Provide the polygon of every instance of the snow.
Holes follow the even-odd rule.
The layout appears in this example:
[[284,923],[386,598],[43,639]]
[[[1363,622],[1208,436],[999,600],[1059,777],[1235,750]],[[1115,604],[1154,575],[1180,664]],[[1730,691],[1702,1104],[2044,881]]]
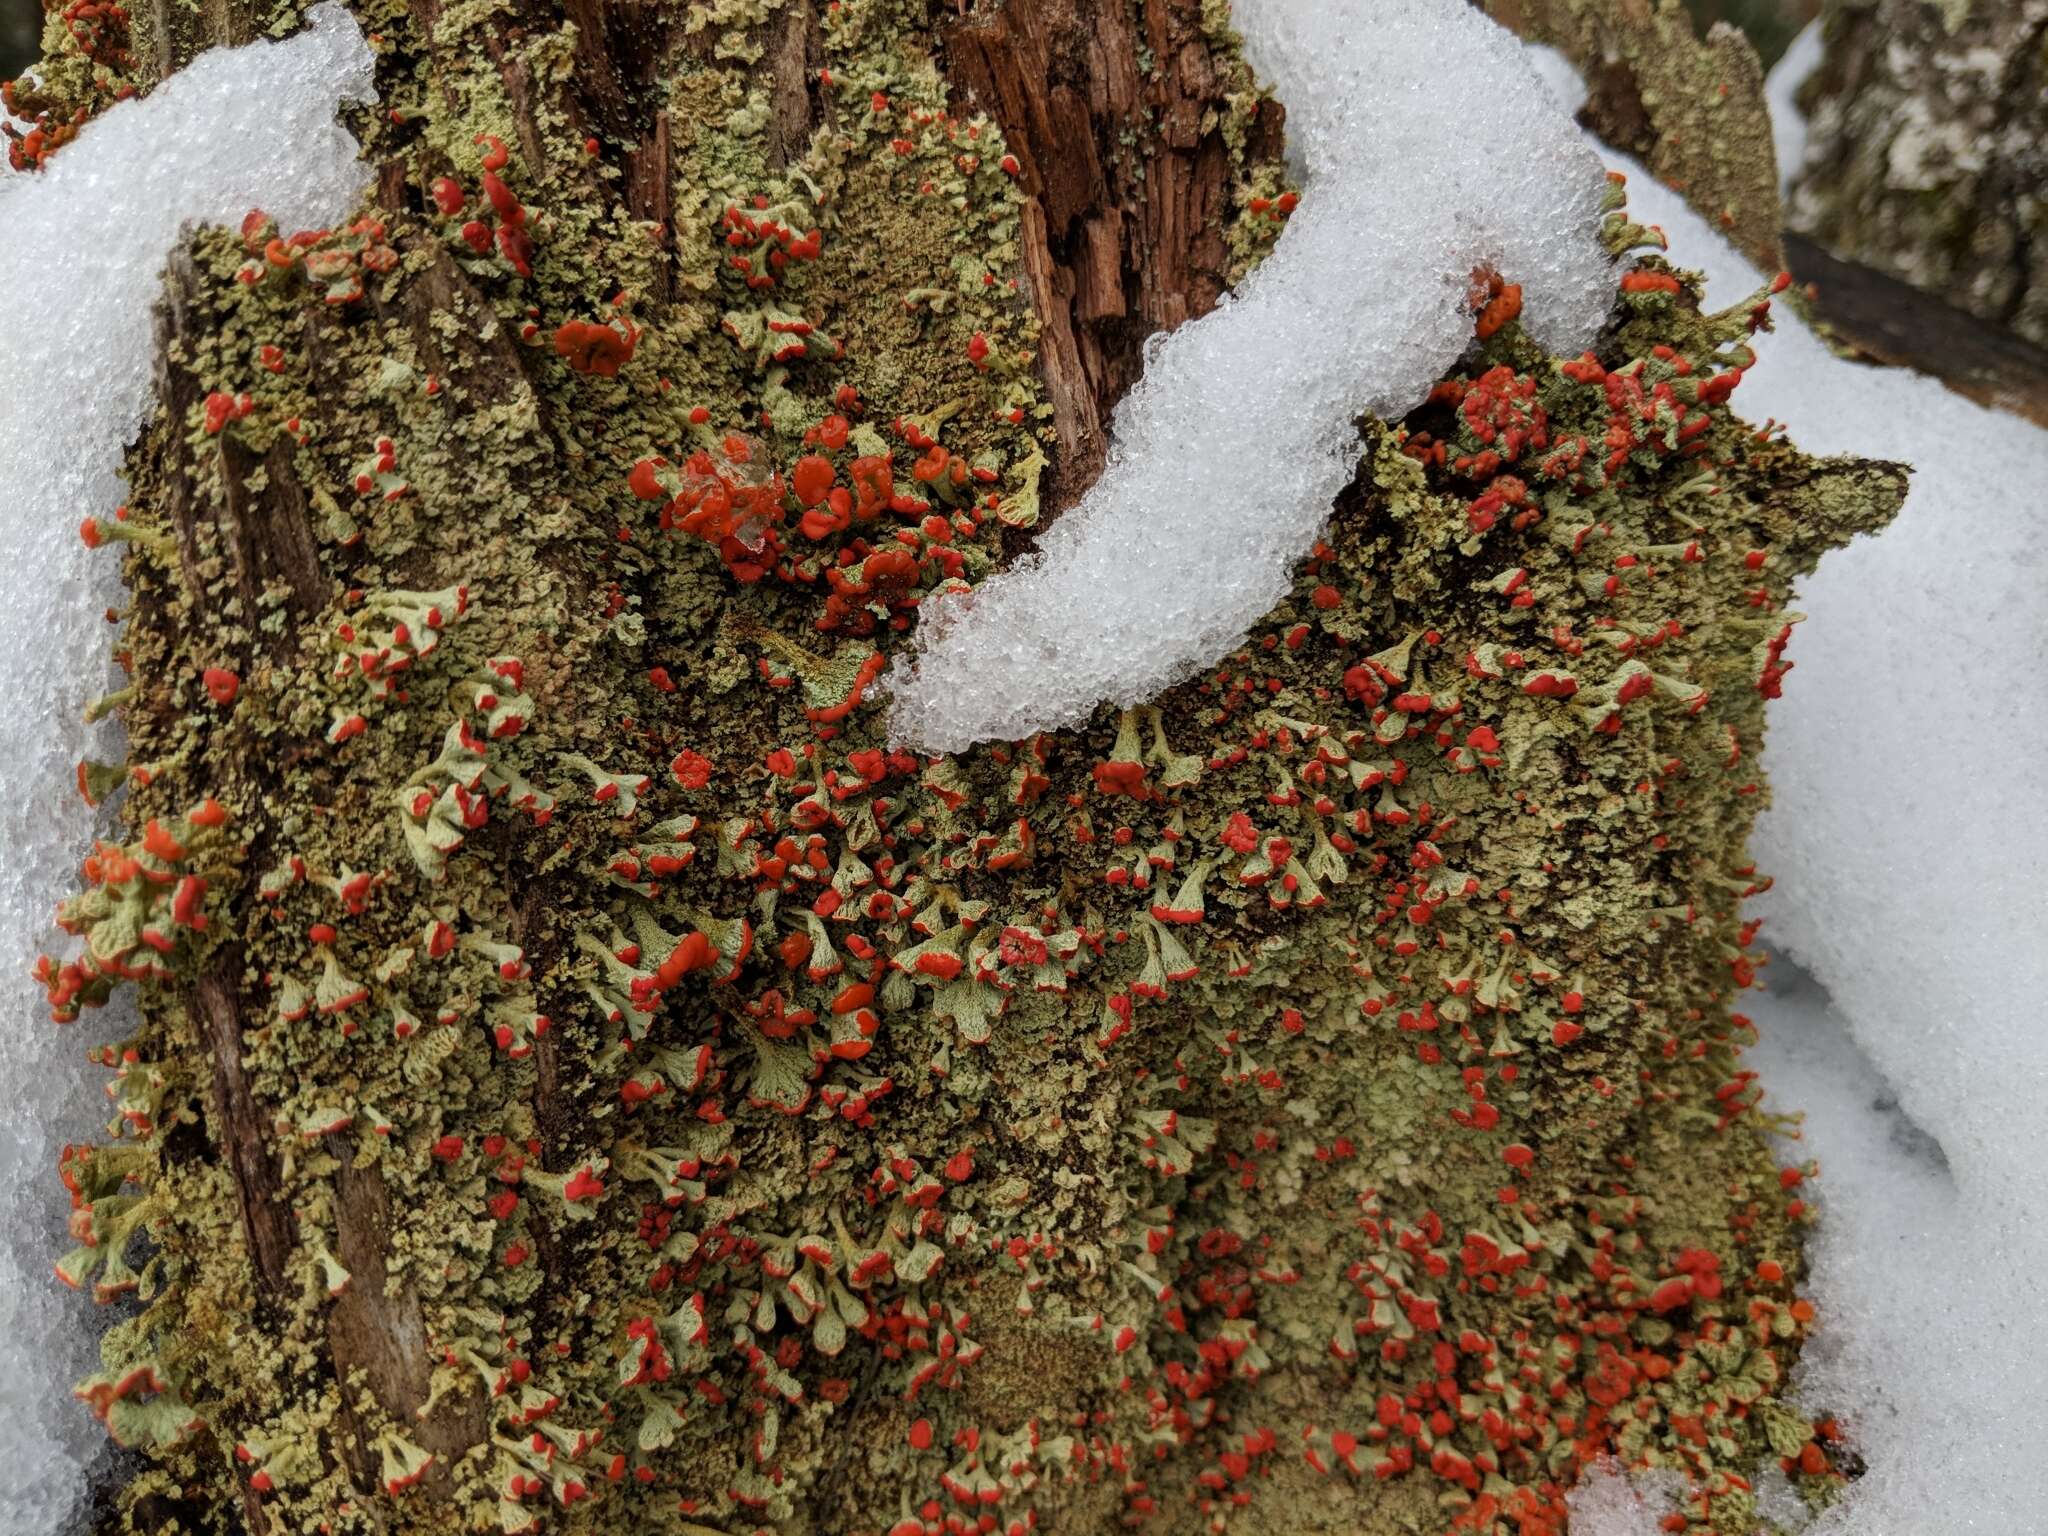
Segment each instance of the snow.
[[1820,63],[1823,52],[1822,24],[1817,17],[1803,28],[1767,75],[1764,92],[1777,155],[1781,193],[1787,194],[1804,165],[1809,136],[1808,122],[1796,103],[1796,93]]
[[37,173],[0,176],[0,375],[10,396],[0,414],[0,562],[11,598],[0,610],[0,775],[9,790],[0,808],[0,979],[0,1091],[15,1108],[0,1118],[0,1462],[0,1531],[39,1536],[77,1519],[90,1465],[104,1455],[105,1434],[71,1398],[71,1383],[97,1367],[94,1308],[58,1285],[50,1266],[66,1244],[58,1148],[102,1133],[104,1071],[85,1068],[84,1047],[122,1032],[115,1008],[95,1020],[97,1035],[53,1026],[26,972],[37,950],[59,944],[50,920],[56,901],[70,890],[98,823],[73,787],[74,764],[88,754],[119,761],[120,743],[82,724],[83,705],[112,684],[105,607],[120,598],[118,550],[85,551],[76,530],[85,515],[109,516],[121,499],[120,455],[149,408],[154,340],[150,316],[164,261],[187,221],[234,222],[260,204],[288,229],[328,225],[343,216],[366,182],[353,139],[333,121],[338,99],[371,100],[371,55],[356,25],[337,4],[308,13],[313,25],[290,41],[208,52],[146,97],[113,106]]
[[[2022,1462],[1993,1471],[1974,1454],[1961,1478],[1931,1464],[1949,1441],[1974,1439],[1983,1428],[1986,1404],[2016,1404],[2038,1389],[2039,1353],[1987,1322],[2018,1309],[2002,1295],[2015,1276],[1989,1256],[1939,1144],[1912,1120],[1818,983],[1780,955],[1766,971],[1771,990],[1745,1003],[1762,1036],[1746,1061],[1764,1075],[1770,1111],[1805,1115],[1801,1136],[1780,1149],[1790,1163],[1818,1155],[1822,1176],[1806,1190],[1820,1202],[1821,1220],[1809,1243],[1813,1291],[1821,1300],[1821,1326],[1803,1355],[1798,1386],[1816,1412],[1852,1403],[1859,1446],[1872,1465],[1852,1507],[1871,1532],[2025,1529],[2017,1511],[2039,1507],[2018,1487],[2005,1500],[1999,1487]],[[1928,1525],[1950,1500],[1977,1524]]]
[[1612,271],[1597,238],[1603,175],[1570,122],[1549,100],[1512,37],[1460,0],[1390,0],[1364,8],[1304,0],[1246,0],[1236,14],[1252,61],[1288,106],[1289,132],[1306,174],[1306,194],[1274,252],[1219,310],[1148,344],[1143,378],[1115,414],[1109,463],[1096,487],[1046,532],[1033,555],[971,591],[927,600],[914,651],[889,673],[891,739],[936,753],[1080,722],[1103,702],[1130,706],[1222,659],[1281,598],[1355,466],[1359,414],[1399,415],[1418,402],[1470,339],[1472,316],[1463,299],[1474,265],[1490,263],[1524,290],[1524,322],[1552,347],[1573,354],[1596,332],[1611,297]]
[[1529,43],[1524,46],[1525,55],[1542,84],[1566,115],[1575,118],[1588,100],[1589,92],[1576,67],[1562,51],[1548,45]]
[[1663,1536],[1660,1521],[1676,1507],[1680,1484],[1674,1475],[1626,1474],[1611,1460],[1595,1464],[1567,1495],[1570,1536]]
[[[1810,971],[1841,1009],[1823,1029],[1813,1013],[1763,1000],[1765,1080],[1781,1108],[1810,1110],[1805,1152],[1822,1163],[1814,1293],[1822,1321],[1801,1384],[1807,1407],[1842,1419],[1870,1467],[1848,1501],[1810,1528],[1815,1536],[1946,1536],[2037,1529],[2048,1494],[2048,1220],[2048,1030],[2039,1022],[2048,969],[2048,569],[2035,502],[2048,477],[2048,431],[1965,400],[1928,377],[1838,359],[1782,304],[1734,403],[1753,421],[1776,416],[1805,450],[1905,460],[1915,471],[1909,500],[1889,530],[1830,555],[1801,587],[1785,700],[1773,706],[1764,761],[1774,795],[1751,849],[1776,886],[1755,904],[1766,941]],[[1707,272],[1710,306],[1737,301],[1764,277],[1638,165],[1608,156],[1629,178],[1630,213],[1667,231],[1673,262]],[[1942,1159],[1939,1172],[1899,1151],[1879,1095],[1889,1095]]]

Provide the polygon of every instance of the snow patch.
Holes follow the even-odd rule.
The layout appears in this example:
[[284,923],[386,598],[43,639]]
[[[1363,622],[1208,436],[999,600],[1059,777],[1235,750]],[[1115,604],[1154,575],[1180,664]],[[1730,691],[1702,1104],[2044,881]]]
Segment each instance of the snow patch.
[[1238,12],[1250,59],[1283,101],[1306,179],[1305,196],[1274,252],[1216,311],[1148,344],[1143,377],[1116,412],[1110,460],[1098,484],[1043,535],[1034,554],[973,590],[926,601],[914,652],[889,673],[891,740],[936,753],[1078,723],[1100,704],[1134,705],[1219,660],[1281,599],[1358,461],[1355,421],[1364,412],[1397,417],[1419,401],[1472,337],[1465,292],[1474,265],[1490,263],[1524,290],[1524,320],[1550,348],[1573,354],[1596,333],[1612,296],[1612,269],[1598,238],[1603,180],[1598,162],[1538,81],[1516,40],[1461,0],[1391,0],[1365,7],[1323,0],[1257,0]]
[[1575,118],[1588,102],[1589,91],[1576,67],[1562,51],[1549,45],[1529,43],[1524,45],[1525,55],[1546,90],[1566,115]]
[[1781,194],[1787,194],[1804,166],[1809,139],[1809,124],[1796,102],[1796,94],[1820,63],[1824,48],[1820,19],[1816,18],[1804,27],[1766,76],[1764,94],[1777,156]]
[[1763,1038],[1745,1059],[1762,1073],[1771,1111],[1804,1114],[1801,1136],[1780,1148],[1787,1160],[1819,1159],[1822,1177],[1805,1187],[1819,1205],[1819,1222],[1809,1239],[1810,1289],[1821,1309],[1819,1327],[1803,1354],[1795,1386],[1815,1412],[1854,1405],[1850,1425],[1869,1468],[1842,1512],[1809,1528],[1842,1536],[1909,1536],[2025,1529],[2043,1494],[2041,1474],[2028,1458],[2005,1462],[1995,1441],[2015,1449],[2041,1428],[1996,1422],[2039,1392],[2040,1352],[2041,1294],[2019,1270],[2023,1257],[1985,1232],[1935,1140],[1905,1114],[1897,1091],[1878,1070],[1819,984],[1780,957],[1769,969],[1770,991],[1745,1003]]
[[367,179],[353,140],[333,119],[338,100],[372,100],[371,55],[355,23],[339,5],[323,5],[293,40],[208,52],[147,96],[112,106],[37,172],[0,177],[0,373],[9,397],[0,414],[0,564],[11,600],[0,607],[0,848],[0,1090],[14,1107],[0,1119],[0,1462],[0,1531],[39,1536],[76,1520],[106,1436],[71,1396],[71,1384],[97,1367],[95,1309],[56,1282],[51,1266],[65,1245],[64,1201],[55,1170],[61,1145],[102,1134],[104,1071],[85,1069],[84,1047],[123,1032],[116,1009],[88,1031],[52,1026],[25,972],[38,949],[60,945],[50,919],[97,827],[73,785],[74,765],[87,754],[119,760],[120,744],[82,724],[83,706],[112,684],[105,606],[121,601],[119,551],[87,552],[76,531],[86,515],[109,516],[121,499],[120,458],[149,406],[154,339],[150,316],[165,259],[188,222],[233,223],[260,204],[289,228],[329,225],[351,208]]
[[[1925,376],[1838,359],[1782,303],[1734,402],[1753,421],[1776,416],[1804,450],[1903,460],[1915,470],[1907,503],[1890,529],[1833,553],[1799,589],[1786,702],[1773,708],[1764,758],[1773,793],[1751,849],[1776,886],[1755,904],[1767,940],[1810,970],[1841,1009],[1839,1031],[1867,1065],[1857,1079],[1850,1058],[1766,1053],[1765,1079],[1782,1108],[1811,1108],[1805,1147],[1823,1163],[1814,1293],[1821,1317],[1803,1382],[1807,1407],[1843,1419],[1870,1468],[1841,1506],[1810,1527],[1815,1536],[1956,1536],[2037,1528],[2048,1494],[2048,1395],[2048,1080],[2048,1034],[2039,1019],[2048,976],[2048,606],[2048,558],[2034,504],[2048,477],[2048,432],[2010,414],[1981,408]],[[1712,305],[1737,301],[1763,278],[1675,195],[1630,161],[1609,156],[1627,174],[1631,216],[1666,229],[1674,263],[1706,272]],[[1917,1172],[1869,1108],[1880,1081],[1943,1155],[1947,1177]],[[1757,1007],[1770,1035],[1774,1004]]]
[[1613,1461],[1603,1461],[1590,1468],[1567,1496],[1570,1536],[1664,1536],[1660,1522],[1675,1508],[1684,1483],[1673,1473],[1625,1473]]

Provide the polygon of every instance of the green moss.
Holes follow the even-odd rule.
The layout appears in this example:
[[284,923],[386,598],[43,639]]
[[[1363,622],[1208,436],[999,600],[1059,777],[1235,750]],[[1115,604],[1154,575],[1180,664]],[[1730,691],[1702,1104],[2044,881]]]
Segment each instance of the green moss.
[[[1898,502],[1895,468],[1812,461],[1752,433],[1701,380],[1742,361],[1754,306],[1703,317],[1687,284],[1623,293],[1596,361],[1564,370],[1509,323],[1407,422],[1366,424],[1359,477],[1287,601],[1214,673],[1091,727],[937,762],[888,751],[872,681],[930,591],[998,568],[1050,456],[1017,249],[1020,202],[994,125],[950,115],[915,9],[867,0],[827,14],[824,124],[791,156],[748,68],[773,8],[693,8],[649,97],[671,145],[664,226],[630,216],[623,155],[544,103],[523,142],[510,96],[576,68],[566,31],[503,41],[486,7],[442,12],[432,45],[396,12],[383,18],[385,94],[421,115],[366,125],[372,156],[405,169],[403,205],[313,241],[283,270],[227,232],[198,236],[184,352],[191,411],[158,419],[131,462],[127,819],[140,875],[109,859],[80,916],[142,910],[187,874],[207,882],[165,951],[123,931],[95,949],[145,972],[138,1032],[114,1054],[121,1133],[71,1172],[86,1222],[148,1235],[98,1262],[142,1265],[94,1404],[149,1457],[124,1496],[132,1527],[162,1529],[169,1476],[192,1529],[235,1530],[248,1499],[280,1530],[880,1531],[936,1505],[1084,1532],[1151,1515],[1161,1529],[1546,1529],[1581,1464],[1605,1450],[1688,1474],[1704,1529],[1749,1529],[1741,1477],[1810,1441],[1778,1391],[1804,1331],[1798,1227],[1739,1065],[1756,764],[1794,577]],[[460,232],[489,211],[479,137],[523,211],[531,277]],[[252,1127],[289,1243],[274,1275],[237,1192]],[[563,324],[612,325],[614,373],[575,372],[553,342]],[[1246,162],[1240,262],[1269,240],[1276,172]],[[224,1098],[213,1008],[226,996],[251,1112]],[[308,250],[341,273],[337,303],[303,275]],[[461,214],[434,213],[437,177],[459,183]],[[237,673],[230,703],[208,695],[206,668]]]

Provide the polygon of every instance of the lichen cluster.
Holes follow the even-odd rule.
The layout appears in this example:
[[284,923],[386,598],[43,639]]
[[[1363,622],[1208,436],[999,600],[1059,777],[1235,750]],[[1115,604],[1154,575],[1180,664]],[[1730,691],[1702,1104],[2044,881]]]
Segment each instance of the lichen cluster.
[[[122,798],[127,842],[98,848],[61,916],[84,947],[40,967],[60,1019],[134,981],[142,1023],[105,1061],[118,1114],[105,1144],[66,1154],[78,1245],[59,1272],[123,1308],[83,1398],[145,1461],[120,1494],[134,1530],[936,1532],[1561,1530],[1564,1492],[1600,1456],[1683,1472],[1687,1529],[1751,1532],[1756,1469],[1778,1461],[1818,1500],[1843,1476],[1831,1443],[1782,1393],[1812,1307],[1800,1298],[1800,1176],[1768,1155],[1732,1001],[1753,976],[1746,834],[1760,802],[1764,706],[1785,675],[1791,581],[1899,500],[1894,467],[1809,459],[1728,409],[1769,296],[1712,315],[1617,213],[1615,318],[1593,354],[1549,359],[1520,330],[1513,274],[1479,274],[1472,350],[1409,421],[1364,424],[1358,477],[1287,600],[1213,673],[1091,728],[930,760],[888,747],[875,682],[933,591],[983,578],[1026,544],[1049,455],[1016,240],[1022,200],[999,132],[949,106],[915,6],[848,0],[825,13],[815,79],[825,126],[790,154],[758,75],[773,7],[693,5],[665,81],[663,219],[644,220],[646,162],[550,103],[577,66],[570,30],[497,37],[485,8],[380,14],[382,206],[340,230],[199,235],[174,373],[197,382],[136,450],[125,514],[84,531],[126,545],[127,764],[81,766],[81,791]],[[1291,206],[1274,166],[1243,164],[1242,211],[1271,225]]]
[[39,168],[44,158],[75,138],[84,124],[105,107],[135,94],[140,76],[128,11],[114,0],[45,0],[41,58],[36,78],[0,82],[0,104],[9,116],[29,124],[26,131],[9,122],[0,122],[0,139],[4,139],[11,169],[18,171]]

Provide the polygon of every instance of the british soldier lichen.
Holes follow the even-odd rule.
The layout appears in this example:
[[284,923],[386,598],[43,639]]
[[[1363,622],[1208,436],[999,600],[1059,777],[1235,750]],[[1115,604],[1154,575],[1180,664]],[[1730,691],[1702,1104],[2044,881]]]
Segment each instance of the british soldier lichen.
[[[848,0],[822,18],[818,135],[792,148],[748,72],[773,6],[695,6],[667,82],[665,222],[631,219],[617,189],[636,154],[543,105],[537,138],[512,132],[503,92],[568,70],[570,33],[491,38],[483,13],[381,14],[390,117],[369,132],[407,191],[342,231],[199,235],[177,372],[194,386],[134,454],[126,516],[84,532],[126,546],[126,842],[99,847],[62,916],[84,947],[40,972],[60,1018],[135,980],[142,1023],[105,1057],[118,1114],[106,1145],[66,1154],[75,1243],[62,1277],[129,1304],[81,1398],[152,1464],[125,1493],[137,1529],[892,1532],[1297,1529],[1311,1500],[1345,1531],[1557,1531],[1577,1472],[1603,1454],[1684,1473],[1688,1529],[1749,1533],[1755,1469],[1777,1459],[1817,1498],[1840,1479],[1830,1440],[1782,1392],[1804,1328],[1797,1181],[1766,1152],[1732,1000],[1754,975],[1745,897],[1765,705],[1785,674],[1790,582],[1900,498],[1896,467],[1809,459],[1728,409],[1769,295],[1712,316],[1655,254],[1619,265],[1613,326],[1584,358],[1549,359],[1521,331],[1511,274],[1480,274],[1471,352],[1408,422],[1365,424],[1358,477],[1287,600],[1213,673],[1086,729],[930,760],[887,747],[873,685],[931,593],[997,569],[1050,456],[1019,269],[1020,200],[998,130],[949,106],[913,7]],[[1246,260],[1289,207],[1276,167],[1242,165]]]
[[0,82],[0,103],[7,115],[28,124],[26,131],[11,122],[0,123],[11,169],[32,170],[76,136],[85,123],[114,102],[134,95],[142,78],[129,12],[115,0],[44,0],[43,52],[35,76]]

